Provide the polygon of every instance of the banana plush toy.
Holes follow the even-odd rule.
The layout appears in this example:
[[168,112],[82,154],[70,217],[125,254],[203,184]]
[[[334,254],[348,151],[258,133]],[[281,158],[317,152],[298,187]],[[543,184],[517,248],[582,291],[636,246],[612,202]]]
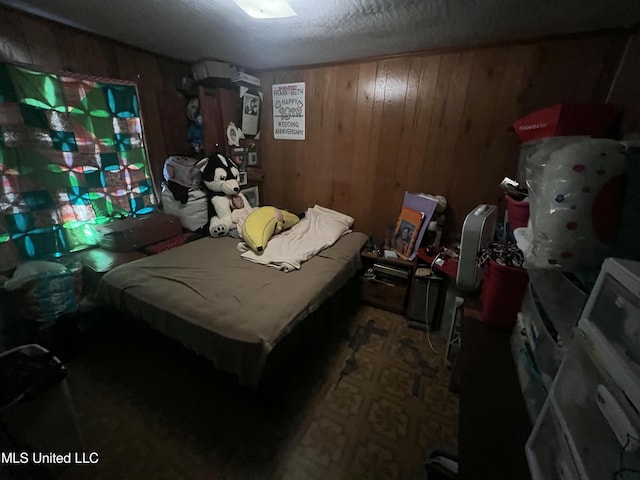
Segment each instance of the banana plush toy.
[[269,206],[264,206],[253,211],[245,220],[242,230],[242,235],[244,240],[248,247],[258,254],[263,252],[269,240],[273,235],[290,228],[299,222],[300,218],[296,215],[285,210],[281,210],[275,207]]

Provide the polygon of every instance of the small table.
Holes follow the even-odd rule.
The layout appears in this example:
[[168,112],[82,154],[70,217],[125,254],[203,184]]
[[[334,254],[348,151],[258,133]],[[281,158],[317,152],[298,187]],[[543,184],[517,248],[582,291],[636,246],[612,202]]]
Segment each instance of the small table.
[[387,258],[376,253],[363,250],[360,255],[366,271],[360,276],[361,292],[362,300],[379,308],[397,313],[404,314],[409,296],[412,280],[416,265],[416,261],[409,261],[398,258],[398,259]]

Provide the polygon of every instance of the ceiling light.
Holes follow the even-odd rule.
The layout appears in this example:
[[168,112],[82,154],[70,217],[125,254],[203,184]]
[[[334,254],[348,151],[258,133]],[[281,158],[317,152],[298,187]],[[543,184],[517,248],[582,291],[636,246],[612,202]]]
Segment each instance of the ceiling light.
[[254,18],[282,18],[296,16],[297,14],[288,3],[287,0],[233,0],[236,4],[250,16]]

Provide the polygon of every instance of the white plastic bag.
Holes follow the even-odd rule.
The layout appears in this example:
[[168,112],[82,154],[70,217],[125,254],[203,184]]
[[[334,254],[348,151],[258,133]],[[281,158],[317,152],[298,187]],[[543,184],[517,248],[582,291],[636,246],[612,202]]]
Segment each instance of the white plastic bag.
[[200,189],[193,188],[188,191],[188,200],[184,204],[175,199],[172,193],[167,187],[163,185],[162,196],[162,204],[165,213],[172,214],[180,218],[181,223],[184,228],[191,231],[195,231],[209,222],[208,211],[208,202],[206,192]]
[[548,268],[569,271],[586,268],[596,268],[601,264],[616,239],[624,200],[625,175],[627,164],[624,145],[617,141],[584,137],[554,137],[540,141],[528,152],[526,181],[530,195],[530,208],[531,246],[525,254],[526,268]]

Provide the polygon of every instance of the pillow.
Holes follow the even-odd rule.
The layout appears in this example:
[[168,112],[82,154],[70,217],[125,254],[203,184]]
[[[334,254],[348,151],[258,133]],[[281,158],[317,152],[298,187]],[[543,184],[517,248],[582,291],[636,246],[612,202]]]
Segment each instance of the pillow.
[[245,219],[242,231],[243,239],[249,248],[258,254],[263,252],[269,240],[273,235],[290,228],[300,221],[299,217],[285,210],[281,210],[275,207],[265,206],[255,210]]
[[8,280],[3,286],[9,291],[16,290],[20,288],[29,281],[45,275],[52,274],[66,273],[69,271],[66,266],[59,263],[44,261],[30,261],[21,264],[17,267],[10,280]]

